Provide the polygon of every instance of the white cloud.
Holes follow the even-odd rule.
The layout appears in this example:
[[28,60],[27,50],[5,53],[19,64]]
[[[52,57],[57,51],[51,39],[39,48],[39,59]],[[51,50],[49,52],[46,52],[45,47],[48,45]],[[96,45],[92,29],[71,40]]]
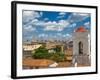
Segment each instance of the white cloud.
[[68,27],[73,27],[73,28],[78,24],[74,23],[72,24]]
[[69,23],[68,21],[64,20],[60,20],[59,22],[55,22],[55,21],[52,22],[50,21],[44,24],[45,28],[44,26],[44,30],[59,31],[65,30],[63,29],[67,27],[68,27]]
[[48,21],[49,19],[48,18],[44,18],[44,21]]
[[31,26],[33,25],[27,25],[29,26],[24,26],[24,31],[35,31],[37,29]]
[[22,25],[26,26],[31,25],[38,22],[40,20],[36,19],[32,19],[32,20],[28,22],[25,24]]
[[30,40],[34,37],[31,35],[27,36],[25,36],[24,39],[29,40]]
[[49,34],[43,33],[41,34],[40,34],[37,36],[41,39],[62,39],[60,40],[66,39],[71,37],[71,35],[70,34],[66,34],[58,33],[51,35],[53,34]]
[[35,11],[23,11],[23,22],[28,22],[36,18],[42,17],[41,16],[41,14],[43,14]]
[[31,23],[38,22],[40,20],[36,19],[33,19]]
[[58,29],[56,27],[52,25],[49,25],[45,27],[44,30],[53,30],[51,31],[56,30]]
[[48,37],[48,35],[43,33],[41,34],[40,34],[37,36],[41,38],[42,37]]
[[37,22],[33,22],[32,25],[40,26],[44,26],[45,22],[43,21],[35,21]]
[[[42,26],[44,30],[53,31],[61,31],[65,29],[63,28],[66,28],[70,23],[66,20],[59,20],[58,22],[54,21],[48,21],[48,19],[49,18],[44,18],[46,19],[44,20],[42,21],[37,19],[43,15],[43,12],[29,11],[23,11],[23,22],[25,22],[24,26],[27,26],[24,28],[28,28],[28,26],[34,26],[34,27],[38,26]],[[62,12],[63,13],[60,13],[58,14],[62,16],[66,14]],[[29,27],[31,29],[29,30],[34,30],[34,29]],[[46,20],[47,20],[46,22],[45,20]]]
[[86,26],[90,26],[90,22],[87,22],[83,24]]
[[45,26],[44,30],[49,31],[61,31],[65,28],[59,25],[57,27],[57,24],[53,25],[55,24],[51,24],[46,26]]
[[91,27],[90,26],[90,22],[86,22],[85,24],[84,22],[84,26],[87,28]]
[[80,16],[78,15],[83,16],[89,16],[89,14],[87,13],[73,13],[74,16]]
[[46,22],[44,21],[40,21],[36,19],[32,20],[29,24],[30,25],[38,26],[42,26],[44,30],[46,30],[50,31],[48,30],[53,31],[61,31],[69,25],[69,22],[66,20],[59,20],[58,22],[54,21],[50,21]]
[[65,15],[67,13],[64,12],[60,12],[59,15]]
[[88,13],[72,13],[68,18],[69,21],[72,22],[76,22],[81,21],[87,18],[88,17],[90,17],[90,14]]
[[42,14],[41,12],[39,15],[39,12],[33,11],[23,11],[23,17],[35,17],[33,18],[38,17],[40,17],[40,14]]
[[41,17],[43,14],[43,12],[40,12]]
[[67,27],[69,24],[70,23],[66,20],[61,20],[58,22],[58,26],[59,25],[63,27]]
[[72,37],[72,35],[68,33],[65,34],[59,33],[56,34],[56,39],[64,40]]
[[69,34],[64,34],[63,37],[71,37],[71,35]]
[[33,11],[23,11],[23,16],[32,16],[33,15]]
[[67,14],[64,12],[60,12],[58,17],[56,18],[62,18]]

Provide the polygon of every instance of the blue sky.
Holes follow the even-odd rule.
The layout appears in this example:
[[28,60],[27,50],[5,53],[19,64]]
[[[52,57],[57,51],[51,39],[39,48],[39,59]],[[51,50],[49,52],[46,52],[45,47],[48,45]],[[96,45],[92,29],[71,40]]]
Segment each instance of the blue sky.
[[45,40],[52,39],[57,40],[55,39],[60,40],[68,40],[66,39],[71,38],[74,31],[75,30],[79,27],[82,26],[86,28],[88,30],[90,30],[90,24],[91,18],[89,13],[83,13],[67,12],[62,12],[46,11],[41,11],[23,10],[23,14],[22,27],[23,31],[22,32],[23,39],[24,41],[28,40],[31,41],[32,39]]

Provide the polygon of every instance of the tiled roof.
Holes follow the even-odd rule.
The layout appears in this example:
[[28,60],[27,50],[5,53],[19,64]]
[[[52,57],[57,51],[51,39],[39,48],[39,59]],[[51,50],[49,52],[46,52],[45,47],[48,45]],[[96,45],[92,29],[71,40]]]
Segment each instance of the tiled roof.
[[87,30],[82,26],[78,28],[77,28],[75,32],[87,32]]

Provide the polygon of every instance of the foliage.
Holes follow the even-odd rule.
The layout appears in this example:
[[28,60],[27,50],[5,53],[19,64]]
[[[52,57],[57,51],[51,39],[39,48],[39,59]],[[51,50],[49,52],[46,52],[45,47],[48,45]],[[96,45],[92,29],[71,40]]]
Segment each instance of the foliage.
[[53,60],[57,62],[60,62],[65,60],[65,54],[63,53],[61,53],[60,49],[62,49],[58,46],[53,50],[56,50],[56,53],[49,53],[47,49],[43,46],[39,47],[38,49],[34,49],[36,50],[32,52],[32,57],[35,59],[48,59]]
[[36,52],[32,52],[32,57],[36,59],[48,59],[50,55],[49,56],[48,51],[45,47],[41,46],[43,47],[39,47],[39,48],[34,51]]
[[52,60],[57,61],[55,62],[60,62],[65,61],[65,54],[58,52],[60,53],[56,53],[52,54],[53,55],[49,58]]

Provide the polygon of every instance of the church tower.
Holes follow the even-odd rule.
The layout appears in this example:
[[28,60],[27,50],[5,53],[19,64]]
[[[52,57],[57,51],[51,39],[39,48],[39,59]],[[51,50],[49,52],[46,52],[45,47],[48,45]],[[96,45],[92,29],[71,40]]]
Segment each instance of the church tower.
[[90,64],[90,35],[89,31],[85,29],[85,28],[81,26],[82,27],[77,28],[74,32],[73,37],[73,61],[74,67],[77,63],[77,66],[89,66]]

